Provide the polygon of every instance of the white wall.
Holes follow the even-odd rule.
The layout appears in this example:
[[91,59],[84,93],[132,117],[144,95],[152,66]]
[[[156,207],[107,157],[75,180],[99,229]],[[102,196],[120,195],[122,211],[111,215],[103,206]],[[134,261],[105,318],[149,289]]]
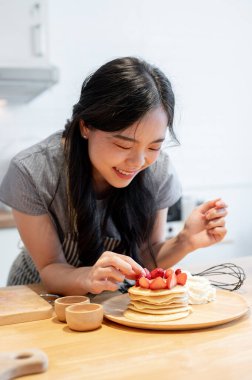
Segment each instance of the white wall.
[[66,120],[71,114],[72,106],[78,98],[82,82],[87,75],[106,61],[118,56],[129,55],[137,55],[159,66],[168,76],[173,84],[177,102],[175,128],[181,142],[181,147],[169,149],[176,166],[184,187],[184,192],[203,199],[214,196],[223,196],[230,206],[229,227],[232,239],[236,242],[236,253],[249,255],[252,251],[252,242],[250,238],[252,205],[251,197],[252,183],[252,135],[251,128],[252,122],[251,103],[252,71],[252,2],[248,0],[159,0],[130,0],[126,1],[110,0],[74,0],[49,0],[49,33],[51,62],[59,67],[61,75],[60,83],[27,105],[13,108],[9,107],[0,110],[0,179],[9,158],[14,152],[63,127]]

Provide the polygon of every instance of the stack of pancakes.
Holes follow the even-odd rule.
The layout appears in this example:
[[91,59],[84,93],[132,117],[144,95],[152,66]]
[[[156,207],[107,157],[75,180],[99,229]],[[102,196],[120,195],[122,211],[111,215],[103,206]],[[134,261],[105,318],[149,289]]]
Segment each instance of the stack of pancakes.
[[186,317],[188,316],[191,310],[190,306],[188,304],[188,290],[187,286],[182,286],[178,285],[171,289],[152,290],[134,286],[128,289],[130,300],[128,307],[124,312],[125,317],[132,320],[142,322],[163,322],[170,321]]

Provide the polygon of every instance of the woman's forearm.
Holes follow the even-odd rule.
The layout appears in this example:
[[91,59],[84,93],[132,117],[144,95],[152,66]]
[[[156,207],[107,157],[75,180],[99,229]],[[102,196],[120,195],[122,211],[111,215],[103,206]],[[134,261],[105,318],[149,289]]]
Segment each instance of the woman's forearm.
[[66,263],[53,263],[44,267],[40,272],[40,276],[44,286],[48,292],[56,294],[67,295],[83,295],[88,293],[89,291],[88,281],[86,279],[90,270],[90,267],[85,267],[77,268],[70,265]]
[[175,237],[167,240],[161,243],[158,243],[152,246],[153,251],[153,255],[155,258],[156,262],[155,264],[149,260],[148,263],[148,269],[153,269],[155,266],[163,268],[168,268],[176,264],[186,256],[186,255],[194,250],[192,247],[186,234],[184,230]]
[[[151,269],[155,267],[167,268],[175,265],[189,253],[200,248],[208,247],[221,241],[225,236],[227,232],[225,225],[225,217],[227,214],[227,204],[218,198],[204,203],[194,209],[185,222],[183,230],[174,238],[164,241],[164,230],[161,229],[165,227],[166,217],[165,210],[159,210],[157,217],[158,221],[155,226],[152,238],[152,249],[153,253],[151,253],[146,242],[141,253],[141,257],[146,268]],[[161,243],[154,243],[158,241]]]

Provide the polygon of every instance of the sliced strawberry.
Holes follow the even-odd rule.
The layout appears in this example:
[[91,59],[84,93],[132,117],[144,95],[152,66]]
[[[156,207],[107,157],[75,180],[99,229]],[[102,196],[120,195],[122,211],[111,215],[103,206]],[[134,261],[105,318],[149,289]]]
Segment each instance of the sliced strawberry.
[[177,285],[177,278],[174,272],[173,273],[169,275],[166,281],[167,288],[170,289],[171,289]]
[[168,278],[169,276],[170,275],[174,273],[174,270],[171,268],[169,268],[165,270],[164,278]]
[[177,275],[181,273],[183,271],[180,269],[176,269],[175,274]]
[[146,268],[144,268],[145,273],[145,277],[150,280],[151,279],[151,275],[150,271]]
[[150,283],[148,279],[145,277],[140,277],[139,280],[139,286],[143,288],[147,288],[147,290],[150,286]]
[[161,279],[164,275],[164,270],[161,268],[154,268],[156,269],[152,270],[150,274],[151,274],[151,278],[154,279],[158,277],[161,277]]
[[141,274],[135,274],[135,286],[140,286],[139,283],[139,279],[144,276]]
[[149,289],[155,290],[164,289],[166,288],[166,284],[162,277],[156,277],[156,278],[151,281],[153,282],[151,282],[149,287],[151,288]]
[[183,285],[181,286],[185,285],[185,284],[187,280],[187,274],[182,272],[183,273],[179,273],[176,277],[177,277],[177,284],[179,285]]
[[139,283],[139,277],[137,277],[135,281],[135,286],[140,286]]

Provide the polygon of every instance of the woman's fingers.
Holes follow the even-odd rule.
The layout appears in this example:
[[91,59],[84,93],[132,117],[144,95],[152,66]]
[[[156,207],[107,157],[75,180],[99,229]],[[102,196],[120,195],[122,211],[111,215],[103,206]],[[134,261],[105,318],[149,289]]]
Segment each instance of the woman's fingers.
[[119,254],[120,258],[130,264],[132,269],[134,273],[134,274],[138,275],[141,274],[145,275],[145,271],[144,271],[143,267],[141,267],[138,263],[134,261],[131,257]]
[[229,206],[221,199],[219,200],[217,200],[215,204],[215,207],[218,208],[226,208]]
[[126,277],[131,276],[137,275],[138,274],[143,273],[143,268],[138,264],[131,258],[123,255],[114,253],[115,252],[106,251],[100,258],[97,262],[97,264],[99,260],[99,264],[102,268],[111,266],[115,268],[125,275]]
[[108,279],[104,278],[103,280],[97,281],[93,281],[90,288],[90,292],[93,294],[98,294],[104,291],[114,291],[118,290],[118,284]]
[[210,209],[215,207],[216,203],[220,201],[220,198],[217,198],[217,199],[205,202],[199,206],[199,210],[204,214],[209,210],[210,210]]
[[218,227],[224,227],[225,225],[225,219],[223,218],[217,218],[219,219],[214,219],[208,222],[206,226],[206,228],[207,230],[212,229]]
[[213,208],[215,209],[210,209],[206,214],[206,220],[208,221],[206,225],[206,228],[209,234],[214,237],[216,241],[219,241],[223,239],[227,232],[226,228],[225,227],[226,222],[224,217],[227,215],[227,210],[224,208],[218,208],[220,209]]
[[108,279],[106,279],[102,281],[101,282],[102,291],[106,290],[107,291],[116,291],[118,288],[118,284]]
[[227,206],[227,205],[224,201],[219,198],[217,198],[217,199],[206,202],[200,205],[199,208],[200,212],[206,216],[207,215],[214,211],[221,210],[221,209],[226,210]]
[[218,218],[222,218],[227,215],[227,209],[225,208],[212,208],[206,212],[205,215],[206,220],[210,220]]
[[121,282],[124,280],[125,276],[118,270],[111,266],[107,267],[100,267],[97,271],[98,278],[102,280],[105,279],[109,279],[113,281]]
[[222,240],[225,236],[227,232],[226,228],[224,227],[218,227],[208,230],[208,233],[212,235],[215,239],[217,241],[218,241]]
[[99,259],[99,266],[103,268],[112,267],[114,267],[115,268],[126,276],[131,274],[134,273],[130,264],[121,259],[114,254],[115,255],[105,255]]
[[123,281],[125,277],[129,279],[135,279],[138,274],[144,273],[143,268],[131,258],[126,256],[109,251],[105,251],[101,256],[94,265],[91,270],[90,277],[90,283],[91,293],[98,294],[106,290],[114,291],[118,289],[118,283]]

